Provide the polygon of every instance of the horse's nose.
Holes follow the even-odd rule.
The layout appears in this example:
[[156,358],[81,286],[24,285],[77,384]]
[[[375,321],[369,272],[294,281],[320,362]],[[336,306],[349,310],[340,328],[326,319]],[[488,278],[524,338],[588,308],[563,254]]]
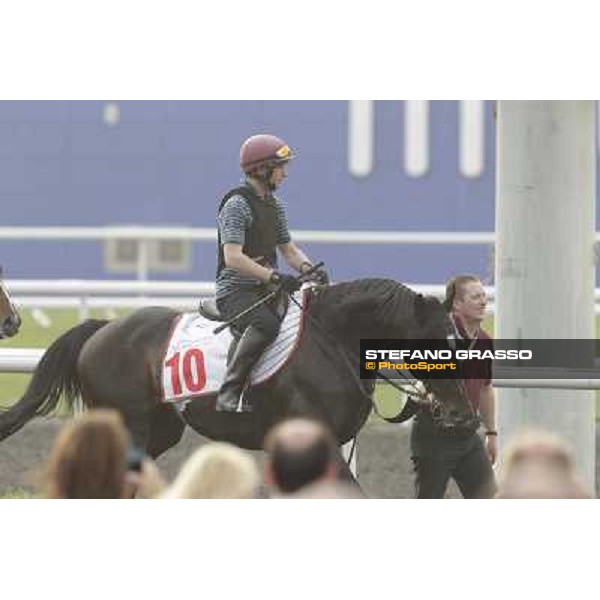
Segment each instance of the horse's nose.
[[17,334],[21,324],[21,320],[20,317],[11,315],[6,318],[3,323],[2,332],[5,337],[12,337]]

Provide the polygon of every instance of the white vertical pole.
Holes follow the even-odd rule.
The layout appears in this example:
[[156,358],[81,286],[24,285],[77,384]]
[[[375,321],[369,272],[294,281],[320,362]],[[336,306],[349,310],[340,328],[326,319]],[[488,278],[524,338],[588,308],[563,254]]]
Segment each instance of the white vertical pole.
[[90,316],[89,297],[86,295],[82,295],[80,299],[79,310],[79,321],[82,322],[89,318]]
[[[595,221],[595,107],[593,101],[500,101],[497,114],[496,257],[496,337],[500,339],[589,339],[595,337],[593,304],[594,282],[593,252]],[[587,484],[594,490],[595,443],[594,392],[570,390],[505,389],[497,391],[500,440],[502,445],[519,429],[530,426],[552,430],[564,436],[575,449],[578,469]]]
[[404,168],[407,174],[412,177],[419,177],[423,176],[428,172],[430,165],[430,128],[429,101],[417,100],[407,100],[404,104],[405,123],[404,136]]
[[373,168],[374,138],[374,101],[362,100],[349,101],[348,114],[348,168],[351,174],[357,177],[366,177],[371,173]]
[[465,177],[474,178],[482,175],[484,167],[485,130],[484,109],[484,101],[470,100],[459,102],[459,171]]

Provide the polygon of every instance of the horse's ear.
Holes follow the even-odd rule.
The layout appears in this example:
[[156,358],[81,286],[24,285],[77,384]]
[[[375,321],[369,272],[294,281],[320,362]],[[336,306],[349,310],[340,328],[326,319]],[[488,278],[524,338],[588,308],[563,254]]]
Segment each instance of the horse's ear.
[[438,299],[432,296],[424,296],[419,293],[415,301],[415,314],[416,318],[421,325],[425,324],[434,314],[439,313],[443,305]]

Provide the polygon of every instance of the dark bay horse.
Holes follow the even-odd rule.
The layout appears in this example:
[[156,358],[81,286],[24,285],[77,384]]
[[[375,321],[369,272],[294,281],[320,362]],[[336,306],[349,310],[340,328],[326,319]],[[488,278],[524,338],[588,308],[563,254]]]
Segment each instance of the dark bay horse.
[[19,314],[10,297],[3,280],[3,273],[1,265],[0,268],[0,339],[14,336],[18,333],[21,323],[21,319]]
[[[56,339],[43,356],[23,397],[12,407],[0,413],[0,441],[17,431],[32,417],[50,414],[63,394],[71,407],[80,398],[84,408],[110,407],[120,412],[137,445],[156,457],[178,442],[186,425],[211,439],[227,441],[248,449],[261,449],[266,432],[278,421],[289,416],[311,416],[322,420],[330,427],[341,445],[355,437],[367,419],[372,408],[373,380],[361,380],[359,373],[360,338],[445,339],[453,329],[439,300],[421,296],[400,283],[386,279],[362,279],[313,289],[309,294],[301,339],[293,359],[270,379],[248,391],[254,408],[253,413],[224,413],[215,411],[215,396],[192,399],[181,412],[174,405],[161,402],[161,371],[164,349],[174,320],[180,313],[164,307],[144,308],[115,321],[87,320]],[[468,422],[472,416],[462,380],[430,380],[430,388],[443,402],[442,418],[450,426]]]

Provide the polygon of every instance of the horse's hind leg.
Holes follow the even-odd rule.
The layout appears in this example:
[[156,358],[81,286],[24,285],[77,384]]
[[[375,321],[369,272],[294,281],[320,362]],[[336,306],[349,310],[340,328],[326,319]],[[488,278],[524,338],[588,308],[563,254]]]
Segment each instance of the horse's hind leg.
[[150,433],[146,452],[153,458],[156,458],[179,442],[185,429],[185,424],[181,417],[178,415],[174,406],[167,404],[162,404],[155,407],[151,415],[150,426]]

